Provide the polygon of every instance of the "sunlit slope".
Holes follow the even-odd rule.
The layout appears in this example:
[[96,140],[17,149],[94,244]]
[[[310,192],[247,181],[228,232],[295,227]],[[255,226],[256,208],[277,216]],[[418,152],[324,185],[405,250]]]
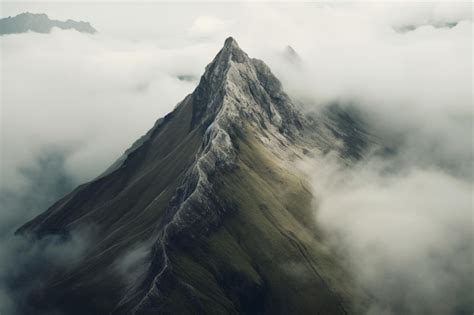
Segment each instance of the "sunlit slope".
[[204,314],[235,313],[290,314],[342,314],[355,311],[349,301],[357,295],[351,288],[351,280],[340,268],[331,253],[318,239],[317,229],[312,222],[311,197],[304,177],[292,165],[278,159],[257,140],[250,129],[239,139],[240,162],[234,172],[213,178],[218,193],[237,209],[209,237],[198,242],[197,246],[186,246],[169,252],[173,266],[173,274],[182,280],[167,288],[166,297],[151,308],[150,312],[189,313],[198,310]]

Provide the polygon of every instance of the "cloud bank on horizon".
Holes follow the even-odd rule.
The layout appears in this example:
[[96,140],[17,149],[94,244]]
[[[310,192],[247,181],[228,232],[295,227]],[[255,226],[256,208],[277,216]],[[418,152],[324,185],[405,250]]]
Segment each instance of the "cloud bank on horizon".
[[[2,283],[22,248],[10,236],[16,227],[42,211],[51,203],[76,185],[100,174],[160,117],[168,112],[194,88],[207,63],[211,61],[227,36],[232,35],[250,56],[264,60],[281,80],[288,93],[310,111],[317,111],[333,101],[360,110],[375,134],[398,151],[390,161],[371,160],[365,165],[348,171],[327,160],[327,168],[317,169],[321,161],[313,161],[312,172],[325,183],[334,177],[341,180],[340,186],[329,185],[323,190],[315,180],[315,194],[322,202],[316,206],[316,219],[325,226],[333,244],[348,257],[362,284],[384,304],[373,307],[384,312],[434,310],[421,303],[409,308],[415,299],[425,299],[437,307],[443,289],[473,290],[460,278],[472,276],[472,248],[465,244],[472,239],[472,120],[472,6],[471,2],[405,3],[202,3],[165,3],[113,4],[8,2],[3,5],[3,16],[14,15],[26,11],[47,13],[51,18],[89,21],[100,33],[93,35],[55,29],[49,34],[25,33],[1,37],[2,64],[1,117],[0,247],[9,249],[0,262],[7,273],[0,273],[0,298],[15,300],[8,288]],[[284,58],[284,48],[290,44],[300,56],[303,66],[296,66]],[[400,290],[404,280],[420,279],[405,292],[414,299],[392,295]],[[446,299],[447,311],[455,310],[460,301],[450,295]],[[473,297],[462,296],[464,305],[472,303]],[[394,257],[406,258],[394,264]],[[399,203],[404,209],[393,207]]]

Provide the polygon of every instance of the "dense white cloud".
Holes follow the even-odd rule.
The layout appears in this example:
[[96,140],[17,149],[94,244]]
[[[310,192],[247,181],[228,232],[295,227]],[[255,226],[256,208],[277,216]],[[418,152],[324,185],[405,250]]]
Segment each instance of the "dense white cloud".
[[465,313],[472,307],[474,291],[472,258],[474,239],[474,232],[472,228],[472,205],[473,187],[471,183],[434,169],[407,169],[397,172],[391,171],[392,165],[390,161],[374,159],[349,169],[329,157],[316,162],[311,160],[315,198],[314,202],[316,218],[331,244],[346,258],[345,265],[352,271],[354,276],[373,298],[369,314],[446,314]]
[[[150,128],[156,119],[170,111],[179,100],[193,89],[194,83],[179,80],[177,76],[183,74],[198,74],[204,65],[186,63],[186,56],[178,66],[170,67],[183,55],[181,51],[161,49],[150,43],[140,44],[116,41],[80,34],[76,32],[54,30],[51,35],[31,34],[8,36],[2,40],[3,60],[3,76],[8,79],[3,82],[2,109],[3,152],[2,165],[6,185],[12,187],[21,177],[18,173],[22,166],[30,165],[43,150],[53,149],[67,151],[66,170],[84,181],[99,173],[131,143]],[[183,54],[193,54],[191,50]]]

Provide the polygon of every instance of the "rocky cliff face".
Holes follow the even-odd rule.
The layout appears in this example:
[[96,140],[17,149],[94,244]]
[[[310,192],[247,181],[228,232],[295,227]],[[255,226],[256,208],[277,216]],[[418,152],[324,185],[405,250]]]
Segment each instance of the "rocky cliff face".
[[[52,206],[44,213],[22,227],[17,232],[41,237],[51,234],[66,234],[78,227],[94,225],[96,241],[91,245],[82,261],[71,270],[53,270],[43,285],[31,296],[30,311],[58,309],[70,314],[237,314],[343,314],[355,311],[354,301],[360,298],[350,279],[324,244],[312,219],[310,191],[305,176],[295,165],[308,154],[317,154],[331,150],[338,150],[351,159],[351,152],[342,152],[337,130],[343,136],[350,126],[341,131],[337,122],[329,115],[324,119],[308,119],[302,115],[284,92],[279,81],[262,61],[250,58],[239,47],[234,39],[228,37],[222,49],[208,66],[195,91],[178,104],[174,111],[158,121],[152,129],[132,146],[110,169],[93,181],[79,187]],[[125,278],[117,274],[115,266],[137,246],[145,248],[148,253],[134,273]]]
[[26,12],[27,13],[22,13],[14,17],[9,17],[0,19],[0,35],[20,33],[24,33],[29,31],[41,33],[49,33],[53,27],[57,27],[61,29],[74,29],[79,32],[88,33],[96,33],[96,30],[87,22],[70,20],[64,21],[52,20],[45,14],[37,14]]

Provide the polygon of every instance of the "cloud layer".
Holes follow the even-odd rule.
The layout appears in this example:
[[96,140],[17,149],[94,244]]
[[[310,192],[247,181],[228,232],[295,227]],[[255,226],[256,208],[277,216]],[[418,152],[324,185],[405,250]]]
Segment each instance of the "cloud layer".
[[315,196],[314,205],[317,222],[326,233],[331,245],[345,257],[344,265],[352,271],[355,278],[373,299],[369,314],[463,314],[471,311],[474,295],[472,255],[474,248],[474,233],[472,227],[472,202],[473,184],[436,169],[406,169],[396,172],[391,171],[392,163],[386,160],[373,159],[349,169],[333,159],[326,158],[317,162],[311,161]]

